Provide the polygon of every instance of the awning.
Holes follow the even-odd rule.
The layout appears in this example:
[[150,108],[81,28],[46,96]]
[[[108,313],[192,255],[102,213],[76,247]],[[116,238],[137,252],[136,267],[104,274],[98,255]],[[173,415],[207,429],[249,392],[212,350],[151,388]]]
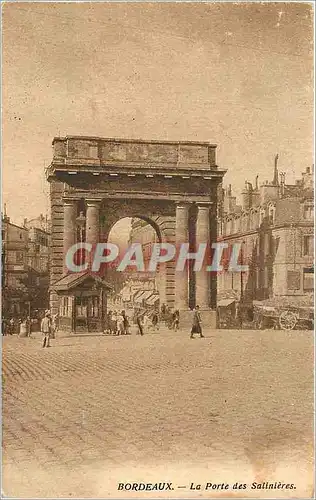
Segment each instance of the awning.
[[145,291],[143,297],[142,295],[142,300],[146,300],[153,295],[154,291],[153,293],[153,290],[148,290],[150,291]]
[[140,303],[144,301],[145,299],[145,301],[154,293],[153,290],[145,290],[147,291],[142,291],[134,300],[135,303]]
[[138,290],[134,292],[133,297],[134,302],[138,297],[144,293],[144,291],[142,290]]
[[149,297],[146,301],[146,304],[151,305],[153,305],[159,301],[159,295],[157,294],[153,294],[153,295]]
[[143,300],[143,296],[145,293],[143,290],[134,300],[135,303],[141,303]]
[[223,299],[217,302],[217,307],[226,307],[236,302],[236,300],[232,298],[227,298],[229,299]]

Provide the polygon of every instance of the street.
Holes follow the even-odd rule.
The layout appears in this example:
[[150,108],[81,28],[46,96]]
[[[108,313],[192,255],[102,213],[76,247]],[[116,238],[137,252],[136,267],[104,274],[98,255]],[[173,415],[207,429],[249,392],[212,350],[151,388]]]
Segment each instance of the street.
[[[228,330],[206,331],[204,339],[190,339],[187,333],[166,331],[143,336],[135,335],[118,337],[83,335],[69,337],[58,334],[50,349],[42,349],[39,333],[30,338],[3,337],[3,494],[12,497],[35,497],[146,498],[248,497],[253,498],[311,498],[313,491],[313,331],[246,331]],[[173,482],[173,491],[142,492],[118,490],[118,483],[134,483]],[[252,481],[294,483],[295,490],[250,490]],[[202,489],[205,483],[234,483],[247,483],[247,489],[232,492]],[[192,490],[191,483],[202,485],[201,490]]]

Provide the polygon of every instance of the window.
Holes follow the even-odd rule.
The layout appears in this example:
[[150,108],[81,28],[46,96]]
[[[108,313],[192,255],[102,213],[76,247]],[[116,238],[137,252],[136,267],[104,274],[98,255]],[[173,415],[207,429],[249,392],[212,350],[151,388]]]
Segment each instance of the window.
[[300,273],[299,271],[295,271],[291,270],[293,271],[287,271],[287,286],[288,290],[299,290],[301,286],[300,283]]
[[72,301],[71,297],[62,297],[61,299],[59,311],[60,316],[65,317],[71,317],[72,309],[71,307]]
[[271,255],[272,245],[272,241],[271,243],[272,238],[270,233],[265,233],[265,244],[264,242],[265,253],[264,251],[265,256],[269,256]]
[[304,235],[303,238],[303,256],[313,256],[314,252],[314,239],[313,235]]
[[314,268],[304,268],[303,271],[303,287],[304,291],[313,291],[314,287]]
[[309,204],[304,206],[304,211],[303,213],[304,219],[313,219],[314,212],[314,208],[312,204]]
[[261,209],[259,216],[259,224],[260,226],[263,222],[265,217],[265,211],[262,211]]
[[23,264],[24,262],[24,256],[23,252],[18,252],[17,250],[16,255],[16,263],[19,264]]
[[99,298],[97,296],[93,296],[92,298],[91,309],[91,316],[97,318],[99,314],[98,306],[99,304]]
[[76,297],[76,314],[78,318],[86,318],[87,316],[87,297]]
[[98,156],[98,146],[96,145],[90,145],[89,148],[89,157],[92,158],[96,158],[97,160]]
[[270,224],[274,224],[275,220],[275,207],[270,207],[269,210],[269,222]]

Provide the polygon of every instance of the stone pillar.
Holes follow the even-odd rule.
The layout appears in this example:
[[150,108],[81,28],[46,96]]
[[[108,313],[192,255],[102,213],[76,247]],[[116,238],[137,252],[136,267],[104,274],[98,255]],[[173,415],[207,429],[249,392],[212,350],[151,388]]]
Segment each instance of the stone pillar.
[[200,305],[200,309],[209,309],[210,305],[210,274],[206,268],[209,264],[209,260],[210,250],[210,221],[209,204],[205,203],[206,204],[198,204],[198,209],[196,225],[196,245],[203,243],[207,243],[207,248],[203,265],[201,270],[196,272],[196,305]]
[[[179,203],[176,208],[176,218],[175,239],[177,251],[178,253],[181,244],[189,242],[189,204]],[[189,294],[188,271],[188,266],[186,265],[184,271],[175,271],[175,305],[177,309],[182,310],[188,310],[189,306]]]
[[65,259],[66,259],[66,255],[69,248],[76,243],[76,228],[77,206],[77,200],[68,200],[64,199],[63,202],[64,217],[63,224],[63,268],[64,274],[67,274],[68,272]]
[[86,200],[86,242],[94,245],[99,242],[100,232],[100,200]]

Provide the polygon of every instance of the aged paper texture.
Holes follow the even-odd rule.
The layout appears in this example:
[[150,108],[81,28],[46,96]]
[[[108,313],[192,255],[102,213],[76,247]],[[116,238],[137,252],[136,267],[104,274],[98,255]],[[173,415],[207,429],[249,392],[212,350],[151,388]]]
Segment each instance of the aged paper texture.
[[308,2],[223,3],[7,2],[2,5],[3,41],[2,151],[3,165],[2,241],[2,485],[4,497],[27,498],[313,498],[313,383],[314,271],[313,46],[314,6]]

